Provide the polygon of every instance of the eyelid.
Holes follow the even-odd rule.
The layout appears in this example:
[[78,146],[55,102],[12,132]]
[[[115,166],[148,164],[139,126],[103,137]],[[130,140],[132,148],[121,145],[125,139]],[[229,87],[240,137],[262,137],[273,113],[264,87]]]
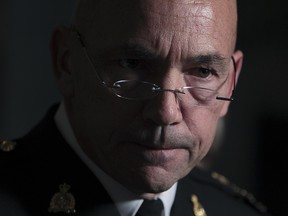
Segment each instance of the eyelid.
[[[222,65],[218,64],[212,64],[206,63],[202,64],[198,63],[200,64],[195,64],[195,65],[190,67],[190,69],[197,68],[202,68],[210,70],[212,73],[219,76],[226,75],[229,70],[229,67],[226,65],[220,64]],[[186,69],[189,70],[189,68]]]
[[193,72],[194,70],[194,73],[197,69],[199,71],[202,70],[208,70],[212,72],[216,72],[216,70],[214,68],[205,66],[195,66],[188,68],[182,71],[185,73]]

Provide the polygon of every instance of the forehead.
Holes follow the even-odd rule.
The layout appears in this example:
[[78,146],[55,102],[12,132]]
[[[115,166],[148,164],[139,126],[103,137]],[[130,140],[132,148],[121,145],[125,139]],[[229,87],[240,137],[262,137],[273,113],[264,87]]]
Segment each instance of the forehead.
[[184,0],[92,0],[82,0],[79,5],[76,16],[75,24],[83,32],[91,38],[90,43],[95,43],[104,40],[112,46],[115,41],[128,40],[132,40],[137,43],[141,40],[146,43],[150,43],[149,46],[154,47],[158,47],[165,46],[161,43],[169,43],[176,47],[187,46],[192,47],[192,38],[194,46],[207,43],[208,38],[211,43],[214,41],[220,43],[220,38],[227,45],[233,46],[233,39],[235,28],[235,11],[232,6],[231,0],[219,0],[215,1],[203,0],[198,1]]

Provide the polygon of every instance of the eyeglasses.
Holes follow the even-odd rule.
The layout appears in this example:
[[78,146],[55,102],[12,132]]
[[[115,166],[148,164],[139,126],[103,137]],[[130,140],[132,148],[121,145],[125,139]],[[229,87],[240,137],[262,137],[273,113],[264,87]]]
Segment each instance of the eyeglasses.
[[124,99],[131,100],[146,100],[155,97],[162,92],[171,92],[178,98],[176,99],[185,100],[184,95],[188,95],[193,97],[194,105],[205,106],[209,106],[215,104],[217,100],[228,101],[234,101],[234,94],[236,86],[236,64],[235,60],[233,56],[231,57],[233,64],[234,73],[233,74],[233,87],[231,97],[219,96],[217,91],[223,86],[227,79],[222,83],[215,89],[208,88],[203,86],[186,86],[176,89],[164,89],[153,83],[141,80],[133,79],[121,79],[114,81],[110,84],[104,81],[98,72],[92,59],[88,53],[86,46],[84,42],[83,38],[77,30],[73,29],[73,31],[77,34],[78,40],[80,43],[88,60],[93,68],[100,82],[113,93],[117,96]]

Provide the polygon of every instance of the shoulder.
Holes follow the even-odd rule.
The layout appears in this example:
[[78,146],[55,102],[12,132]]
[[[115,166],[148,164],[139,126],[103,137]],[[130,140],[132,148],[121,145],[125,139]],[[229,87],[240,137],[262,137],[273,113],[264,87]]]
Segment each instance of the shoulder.
[[44,118],[27,133],[23,137],[19,137],[11,140],[0,138],[0,162],[3,161],[0,165],[1,169],[6,168],[11,169],[15,162],[18,166],[12,168],[15,169],[27,163],[35,162],[36,158],[44,159],[42,156],[46,155],[52,151],[56,146],[59,142],[63,142],[62,137],[58,131],[54,122],[54,116],[57,109],[58,105],[54,105],[49,109]]
[[25,157],[29,157],[27,154],[28,151],[29,153],[29,149],[23,146],[22,143],[15,139],[16,140],[0,140],[0,165],[2,173],[8,174],[4,177],[9,177],[8,173],[18,173],[18,169],[22,170],[21,169],[21,166],[25,164],[21,163],[26,160]]
[[49,168],[53,168],[54,161],[59,159],[51,154],[57,149],[61,148],[60,142],[62,142],[57,133],[56,126],[54,126],[53,116],[55,112],[54,108],[48,112],[47,116],[29,132],[25,136],[10,140],[4,139],[0,140],[0,167],[1,171],[0,186],[0,191],[4,190],[12,194],[18,194],[26,187],[28,183],[31,184],[40,179],[45,175],[44,169]]
[[[1,171],[7,174],[6,177],[24,176],[19,179],[28,178],[28,173],[31,177],[38,175],[48,169],[52,170],[55,172],[61,169],[61,165],[70,158],[74,159],[76,157],[74,153],[66,142],[57,128],[54,120],[54,116],[59,105],[53,105],[48,111],[41,121],[26,134],[22,137],[11,140],[0,139],[0,165]],[[66,160],[64,160],[63,155],[65,155]],[[18,179],[14,179],[14,183]]]
[[192,172],[188,176],[181,180],[179,186],[184,188],[194,194],[202,204],[204,208],[207,208],[208,214],[206,215],[210,215],[209,212],[221,212],[225,215],[243,215],[247,216],[249,215],[253,216],[260,215],[268,215],[266,207],[260,202],[250,193],[246,190],[239,187],[230,181],[222,175],[216,172],[208,172],[198,168],[194,168]]
[[9,215],[26,215],[20,211],[21,209],[20,204],[18,200],[18,195],[21,190],[21,181],[29,174],[25,172],[26,162],[27,161],[26,157],[30,157],[26,153],[24,148],[15,140],[0,140],[0,167],[1,171],[0,186],[0,203],[5,203],[5,205],[0,205],[0,214]]

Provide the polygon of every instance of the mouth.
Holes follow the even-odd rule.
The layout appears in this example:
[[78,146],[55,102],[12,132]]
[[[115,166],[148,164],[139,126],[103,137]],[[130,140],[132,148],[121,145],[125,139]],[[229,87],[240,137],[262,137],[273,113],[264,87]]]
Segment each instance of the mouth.
[[160,146],[152,143],[146,144],[144,144],[136,142],[124,142],[126,143],[122,143],[128,148],[129,148],[130,153],[134,155],[138,160],[150,165],[162,165],[176,160],[179,156],[179,154],[183,154],[186,150],[182,148],[177,148],[170,146],[164,146],[166,145]]
[[185,149],[185,147],[181,145],[178,144],[176,147],[176,145],[171,143],[166,143],[156,142],[150,141],[152,142],[145,141],[147,142],[130,141],[126,141],[124,142],[130,146],[130,147],[132,146],[139,149],[139,150],[146,151],[159,152],[164,151],[173,151],[183,149]]
[[132,144],[137,145],[142,148],[145,149],[153,151],[164,151],[169,150],[180,149],[173,146],[170,146],[163,144],[156,143],[152,142],[148,142],[143,144],[138,142],[131,142]]

